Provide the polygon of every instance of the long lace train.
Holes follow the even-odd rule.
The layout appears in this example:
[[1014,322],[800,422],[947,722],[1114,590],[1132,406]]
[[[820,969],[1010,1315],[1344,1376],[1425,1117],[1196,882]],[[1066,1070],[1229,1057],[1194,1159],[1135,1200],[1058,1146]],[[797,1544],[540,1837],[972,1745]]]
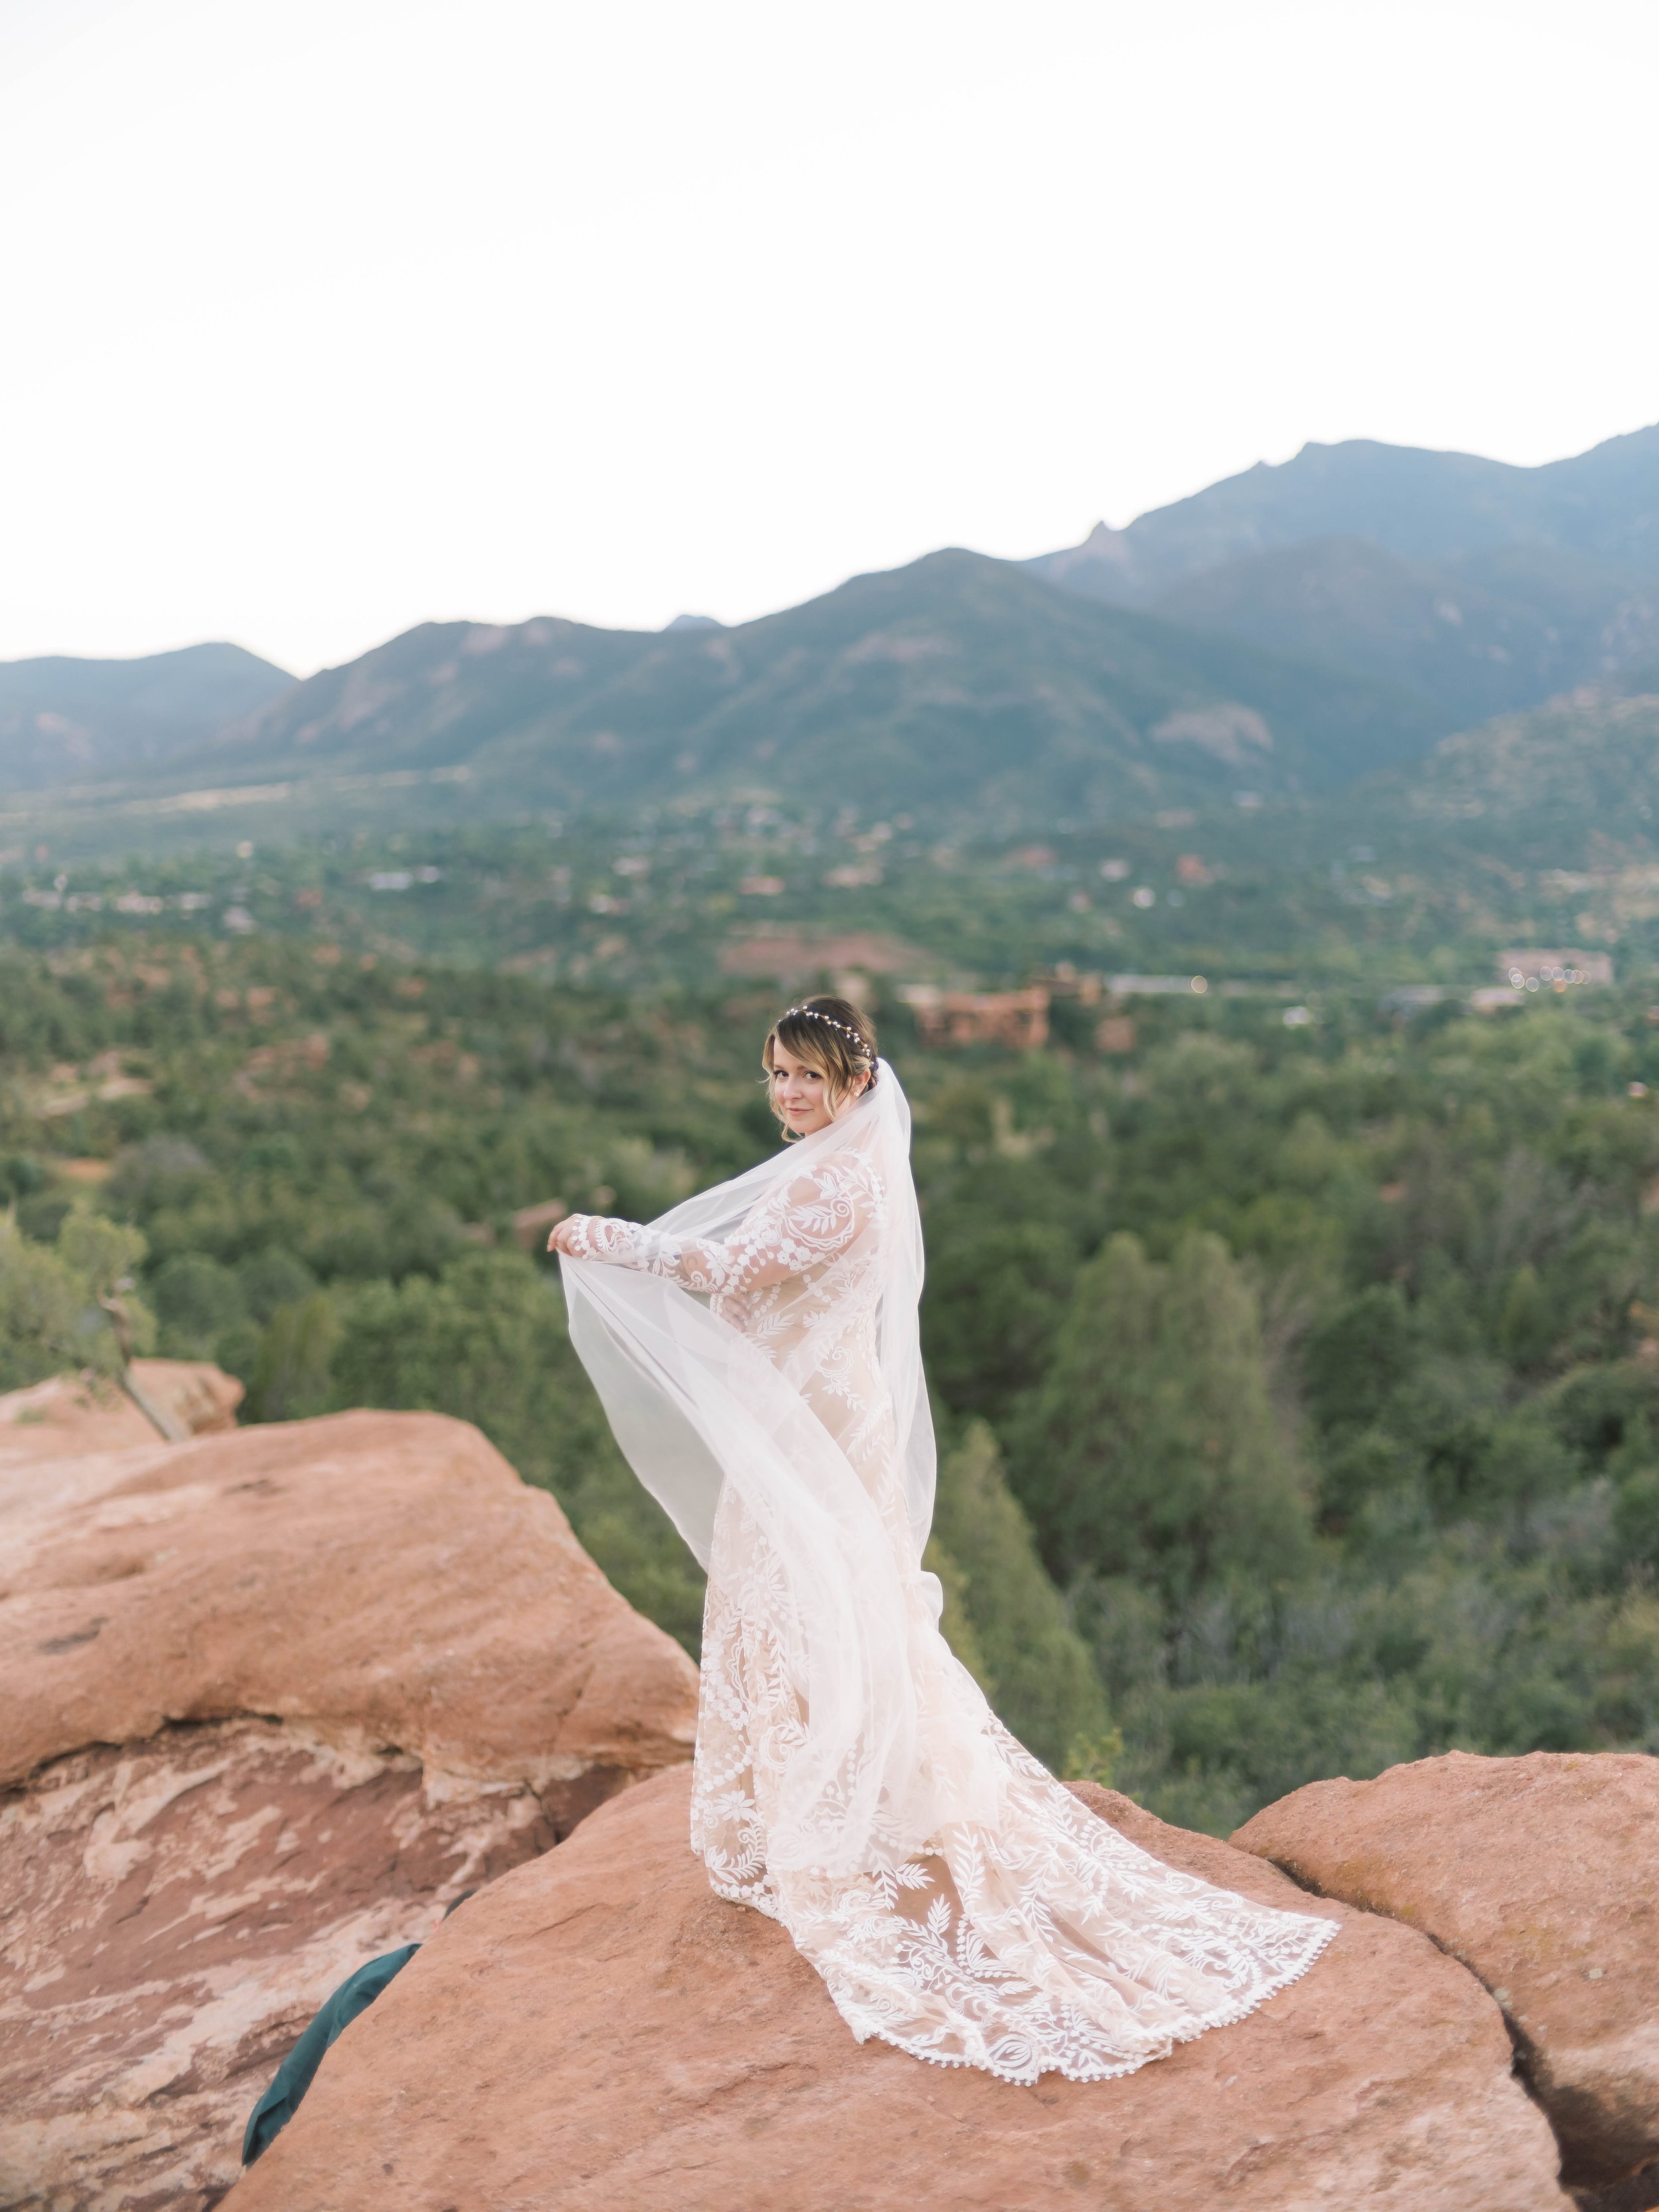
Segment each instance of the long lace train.
[[718,1518],[705,1620],[690,1838],[718,1893],[777,1918],[818,1972],[859,2041],[876,2035],[933,2063],[971,2065],[1024,2084],[1049,2070],[1085,2081],[1125,2075],[1211,2028],[1239,2020],[1313,1966],[1338,1923],[1263,1907],[1164,1865],[1089,1812],[1005,1730],[928,1620],[916,1627],[938,1647],[927,1664],[934,1730],[994,1774],[997,1802],[977,1819],[943,1824],[923,1848],[849,1878],[769,1868],[767,1806],[805,1732],[769,1622],[770,1573],[758,1533],[735,1503]]

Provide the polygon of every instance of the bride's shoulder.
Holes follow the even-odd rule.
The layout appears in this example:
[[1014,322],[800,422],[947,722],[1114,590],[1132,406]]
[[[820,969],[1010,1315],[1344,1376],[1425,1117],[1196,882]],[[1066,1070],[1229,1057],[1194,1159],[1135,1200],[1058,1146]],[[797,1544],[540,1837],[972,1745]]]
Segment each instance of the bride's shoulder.
[[860,1148],[847,1147],[811,1162],[802,1162],[787,1188],[787,1202],[793,1205],[838,1200],[879,1205],[884,1201],[884,1185],[876,1165]]

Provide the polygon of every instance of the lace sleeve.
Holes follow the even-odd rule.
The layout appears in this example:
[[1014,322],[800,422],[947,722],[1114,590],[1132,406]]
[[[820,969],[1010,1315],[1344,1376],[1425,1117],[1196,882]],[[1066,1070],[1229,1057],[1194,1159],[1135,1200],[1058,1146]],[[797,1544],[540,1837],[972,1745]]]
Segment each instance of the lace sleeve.
[[706,1295],[760,1289],[827,1266],[846,1251],[874,1217],[878,1196],[862,1163],[834,1161],[796,1177],[745,1219],[729,1238],[681,1240],[648,1226],[612,1218],[575,1216],[570,1219],[573,1256],[597,1260],[675,1279],[689,1290]]

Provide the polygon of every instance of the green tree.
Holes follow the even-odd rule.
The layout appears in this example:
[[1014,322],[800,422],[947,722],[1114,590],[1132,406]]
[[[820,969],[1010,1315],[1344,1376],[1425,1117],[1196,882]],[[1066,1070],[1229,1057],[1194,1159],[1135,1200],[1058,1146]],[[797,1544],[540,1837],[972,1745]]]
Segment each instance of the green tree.
[[1036,1382],[1076,1271],[1077,1256],[1071,1237],[1051,1224],[1034,1220],[986,1225],[971,1216],[971,1232],[935,1238],[929,1253],[923,1322],[927,1368],[935,1388],[954,1409],[997,1419],[1014,1398]]
[[119,1335],[110,1325],[109,1303],[118,1299],[133,1351],[145,1352],[154,1340],[154,1318],[132,1291],[131,1274],[143,1261],[145,1239],[132,1229],[77,1208],[66,1214],[52,1245],[24,1237],[9,1212],[0,1215],[0,1390],[22,1387],[69,1369],[89,1368],[113,1376],[122,1367]]
[[172,1356],[209,1358],[221,1338],[246,1321],[246,1309],[241,1286],[234,1272],[204,1253],[180,1253],[166,1261],[151,1279],[151,1291],[161,1331],[161,1348]]
[[1614,1530],[1622,1559],[1650,1570],[1659,1566],[1659,1468],[1647,1468],[1637,1470],[1620,1486],[1614,1508]]
[[1535,1267],[1528,1262],[1518,1268],[1511,1277],[1505,1295],[1499,1322],[1499,1341],[1505,1356],[1518,1367],[1528,1368],[1538,1364],[1548,1352],[1556,1334],[1557,1316]]
[[86,1285],[54,1249],[22,1237],[11,1213],[0,1214],[0,1390],[12,1390],[44,1379],[68,1367],[94,1363],[94,1351],[109,1334],[101,1315],[91,1304]]
[[1323,1428],[1362,1427],[1376,1419],[1390,1396],[1412,1372],[1419,1349],[1411,1312],[1397,1285],[1370,1285],[1343,1303],[1310,1337],[1304,1352],[1304,1378],[1310,1409]]
[[258,1340],[247,1389],[246,1417],[256,1421],[276,1421],[306,1418],[325,1411],[330,1401],[331,1358],[341,1333],[336,1309],[326,1292],[315,1291],[308,1297],[276,1309]]
[[1021,1428],[1015,1484],[1037,1528],[1051,1565],[1066,1581],[1083,1569],[1155,1583],[1172,1600],[1234,1573],[1274,1582],[1295,1576],[1309,1559],[1312,1540],[1308,1505],[1272,1402],[1256,1300],[1242,1272],[1218,1237],[1199,1232],[1182,1238],[1168,1264],[1152,1262],[1136,1237],[1116,1235],[1081,1274],[1047,1376]]

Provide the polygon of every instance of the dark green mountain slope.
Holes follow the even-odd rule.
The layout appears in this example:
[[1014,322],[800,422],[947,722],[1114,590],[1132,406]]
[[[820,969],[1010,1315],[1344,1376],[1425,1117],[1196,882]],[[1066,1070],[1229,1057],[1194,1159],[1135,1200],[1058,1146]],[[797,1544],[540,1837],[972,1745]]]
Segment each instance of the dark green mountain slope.
[[285,772],[361,764],[374,769],[419,768],[468,762],[503,732],[562,723],[651,650],[660,633],[611,631],[550,617],[510,627],[468,623],[423,623],[349,663],[320,672],[241,723],[228,728],[189,764],[222,770],[250,763]]
[[1121,532],[1099,526],[1083,544],[1027,563],[1034,572],[1079,592],[1129,604],[1145,604],[1182,579],[1260,551],[1328,537],[1359,537],[1407,560],[1434,560],[1492,546],[1550,545],[1648,575],[1659,575],[1659,424],[1600,444],[1586,453],[1534,468],[1521,468],[1476,456],[1394,447],[1371,441],[1306,446],[1289,463],[1261,465],[1138,519]]
[[1339,854],[1357,839],[1382,862],[1445,885],[1504,884],[1530,911],[1555,913],[1542,943],[1584,941],[1575,917],[1582,908],[1597,910],[1597,888],[1613,901],[1602,920],[1627,922],[1659,913],[1659,672],[1654,672],[1644,691],[1586,690],[1450,736],[1419,763],[1383,773],[1329,800],[1316,815],[1322,843]]
[[1009,825],[1103,817],[1243,783],[1266,790],[1326,790],[1425,749],[1434,720],[1407,691],[1059,592],[1010,564],[950,550],[893,572],[860,577],[809,604],[730,630],[616,634],[545,619],[507,629],[428,625],[298,687],[191,765],[197,770],[291,775],[312,764],[359,773],[465,764],[475,797],[585,809],[730,790],[766,791],[800,803]]
[[1155,600],[1156,611],[1188,625],[1212,629],[1302,658],[1319,658],[1419,690],[1447,732],[1629,670],[1659,663],[1659,580],[1609,568],[1547,544],[1492,547],[1432,563],[1408,562],[1358,538],[1317,538],[1223,564],[1170,586]]
[[101,660],[49,656],[0,665],[0,789],[29,789],[123,775],[202,743],[225,723],[252,714],[294,687],[293,677],[232,643],[210,643],[140,659]]
[[1606,857],[1650,849],[1659,820],[1659,696],[1650,692],[1626,696],[1601,693],[1558,702],[1528,713],[1503,718],[1447,739],[1411,776],[1381,779],[1376,791],[1391,795],[1402,814],[1422,824],[1459,825],[1482,842],[1499,831],[1560,851],[1569,842],[1585,854],[1595,849]]

